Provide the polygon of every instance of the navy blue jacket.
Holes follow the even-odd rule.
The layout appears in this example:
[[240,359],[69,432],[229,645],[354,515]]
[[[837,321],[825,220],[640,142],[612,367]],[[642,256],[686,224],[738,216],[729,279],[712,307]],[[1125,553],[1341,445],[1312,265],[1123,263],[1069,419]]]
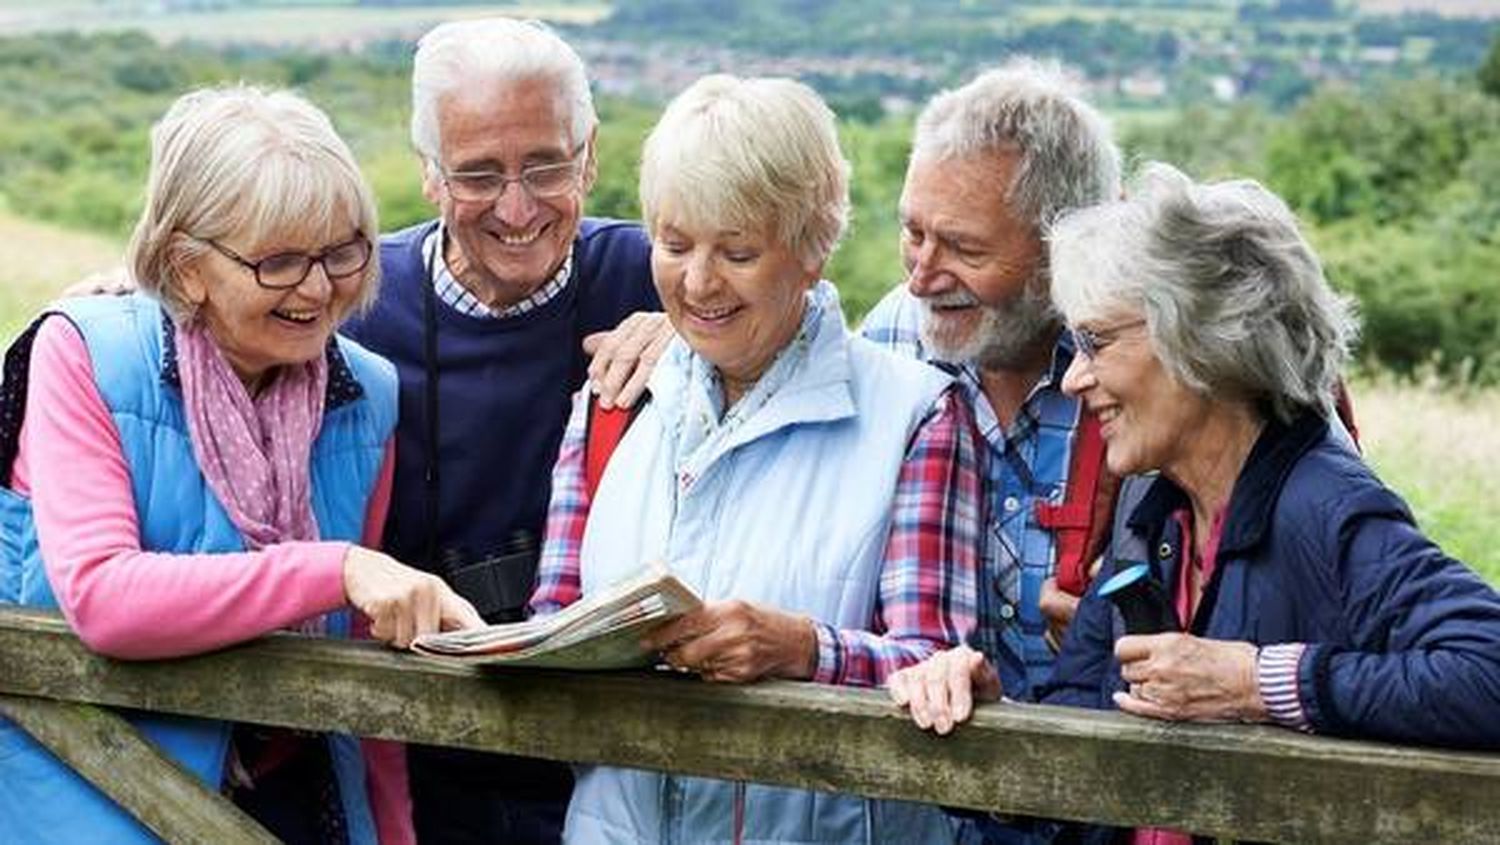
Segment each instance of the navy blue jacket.
[[[1191,632],[1198,636],[1266,645],[1289,642],[1309,643],[1299,671],[1300,698],[1314,730],[1320,734],[1480,749],[1500,748],[1500,594],[1422,535],[1406,506],[1321,419],[1308,414],[1289,426],[1269,423],[1254,447],[1231,495],[1214,573],[1205,588]],[[1112,645],[1124,628],[1111,604],[1091,591],[1082,602],[1059,656],[1053,682],[1038,695],[1044,702],[1105,709],[1113,707],[1111,692],[1124,689]],[[1172,513],[1188,504],[1184,493],[1168,479],[1158,477],[1127,519],[1128,541],[1117,537],[1115,546],[1147,550],[1162,583],[1173,585],[1180,556],[1180,533]]]

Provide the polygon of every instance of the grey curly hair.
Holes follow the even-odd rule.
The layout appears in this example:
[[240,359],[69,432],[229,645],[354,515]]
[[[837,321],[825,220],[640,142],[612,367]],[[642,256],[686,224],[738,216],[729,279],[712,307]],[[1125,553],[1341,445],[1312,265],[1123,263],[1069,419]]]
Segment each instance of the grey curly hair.
[[1167,164],[1147,164],[1128,191],[1128,198],[1072,213],[1058,221],[1050,235],[1053,301],[1071,325],[1128,311],[1144,315],[1154,350],[1170,373],[1199,394],[1241,399],[1286,423],[1307,408],[1331,419],[1335,386],[1358,331],[1352,305],[1329,287],[1318,258],[1300,231],[1292,210],[1277,196],[1251,179],[1198,184]]

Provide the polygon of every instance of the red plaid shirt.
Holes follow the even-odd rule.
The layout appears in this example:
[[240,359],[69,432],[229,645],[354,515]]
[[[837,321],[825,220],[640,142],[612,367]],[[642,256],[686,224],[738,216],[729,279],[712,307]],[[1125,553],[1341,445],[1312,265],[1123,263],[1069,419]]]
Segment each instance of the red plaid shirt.
[[[892,529],[885,546],[876,605],[868,629],[841,629],[815,621],[819,657],[813,680],[823,683],[868,686],[881,685],[889,674],[964,640],[976,621],[976,589],[983,521],[977,434],[970,409],[957,389],[949,389],[939,398],[915,434],[905,456],[892,504]],[[586,401],[576,400],[555,467],[545,541],[531,607],[534,613],[552,613],[580,598],[579,556],[590,503],[583,476]]]

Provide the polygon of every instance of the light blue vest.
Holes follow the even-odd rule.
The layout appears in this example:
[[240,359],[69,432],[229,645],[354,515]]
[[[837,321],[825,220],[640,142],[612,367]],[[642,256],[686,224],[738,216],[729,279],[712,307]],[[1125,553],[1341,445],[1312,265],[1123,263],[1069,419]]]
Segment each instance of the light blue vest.
[[[88,346],[96,383],[118,429],[131,474],[143,549],[187,553],[244,551],[243,540],[207,484],[193,456],[179,390],[163,382],[163,316],[158,304],[140,295],[125,298],[96,297],[67,300],[54,307],[78,328]],[[313,508],[323,539],[357,541],[396,417],[396,374],[391,364],[342,338],[337,347],[364,396],[327,410],[311,455]],[[153,835],[14,724],[0,718],[0,842],[157,842]],[[50,608],[57,606],[37,549],[30,502],[8,489],[0,489],[0,602]],[[123,712],[126,717],[176,761],[216,788],[222,782],[230,724],[218,721]],[[352,843],[375,843],[376,831],[365,788],[364,766],[358,740],[347,735],[327,736]],[[350,619],[347,611],[329,615],[330,634],[346,637]]]
[[[681,416],[691,352],[677,340],[651,380],[652,398],[612,455],[592,503],[581,550],[581,575],[584,595],[629,575],[642,563],[660,561],[707,600],[741,599],[811,616],[841,629],[867,629],[873,617],[893,497],[906,448],[920,423],[949,380],[920,362],[902,360],[847,334],[832,286],[824,281],[813,294],[824,308],[805,363],[730,439],[693,465],[697,477],[680,482],[676,475],[676,422]],[[580,768],[564,836],[570,843],[735,843],[736,807],[742,811],[742,843],[915,843],[952,841],[951,825],[937,808],[851,796],[604,767]]]

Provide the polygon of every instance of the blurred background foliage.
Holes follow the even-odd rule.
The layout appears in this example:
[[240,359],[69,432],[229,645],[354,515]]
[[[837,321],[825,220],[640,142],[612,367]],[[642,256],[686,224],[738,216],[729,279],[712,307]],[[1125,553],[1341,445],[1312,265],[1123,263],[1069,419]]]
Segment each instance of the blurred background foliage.
[[[1492,22],[1436,15],[1428,6],[1464,7],[1479,0],[1036,0],[998,5],[959,0],[765,0],[761,2],[551,0],[544,8],[510,5],[508,11],[567,20],[565,35],[589,57],[600,95],[599,180],[588,202],[593,215],[635,217],[638,150],[666,96],[706,69],[799,75],[834,105],[853,170],[853,226],[829,269],[855,319],[898,280],[896,208],[908,149],[912,105],[1016,51],[1058,56],[1083,69],[1093,98],[1113,115],[1131,167],[1152,159],[1171,161],[1199,178],[1257,178],[1282,194],[1301,216],[1334,284],[1357,300],[1365,323],[1354,388],[1368,456],[1444,548],[1500,581],[1500,434],[1500,194],[1500,51]],[[176,96],[193,87],[239,81],[298,88],[330,114],[353,148],[378,195],[386,230],[431,217],[407,135],[411,38],[436,18],[492,12],[495,4],[422,4],[392,0],[162,0],[148,4],[119,0],[0,1],[0,33],[31,14],[53,22],[0,40],[0,332],[11,336],[52,294],[88,272],[116,264],[141,200],[150,125]],[[1364,4],[1408,8],[1399,14],[1364,15]]]
[[[1365,88],[1332,85],[1313,92],[1285,114],[1253,100],[1228,108],[1193,106],[1156,120],[1122,118],[1119,129],[1130,163],[1166,159],[1201,178],[1252,176],[1278,191],[1302,216],[1336,286],[1357,298],[1366,326],[1359,357],[1365,367],[1410,376],[1431,370],[1448,380],[1484,386],[1500,381],[1500,122],[1500,50],[1492,49],[1483,67],[1465,77],[1392,80]],[[177,94],[196,86],[241,80],[300,89],[329,112],[351,143],[379,196],[385,228],[394,229],[430,216],[407,135],[409,50],[381,43],[357,52],[330,53],[260,46],[161,45],[142,33],[84,35],[66,33],[0,39],[0,202],[15,214],[117,237],[125,236],[138,209],[147,159],[148,128]],[[841,285],[852,316],[863,313],[898,277],[895,214],[910,133],[910,116],[863,116],[842,121],[844,145],[853,167],[853,226],[828,272]],[[601,99],[600,180],[589,201],[591,214],[635,217],[638,147],[660,108],[654,103],[606,97]]]

